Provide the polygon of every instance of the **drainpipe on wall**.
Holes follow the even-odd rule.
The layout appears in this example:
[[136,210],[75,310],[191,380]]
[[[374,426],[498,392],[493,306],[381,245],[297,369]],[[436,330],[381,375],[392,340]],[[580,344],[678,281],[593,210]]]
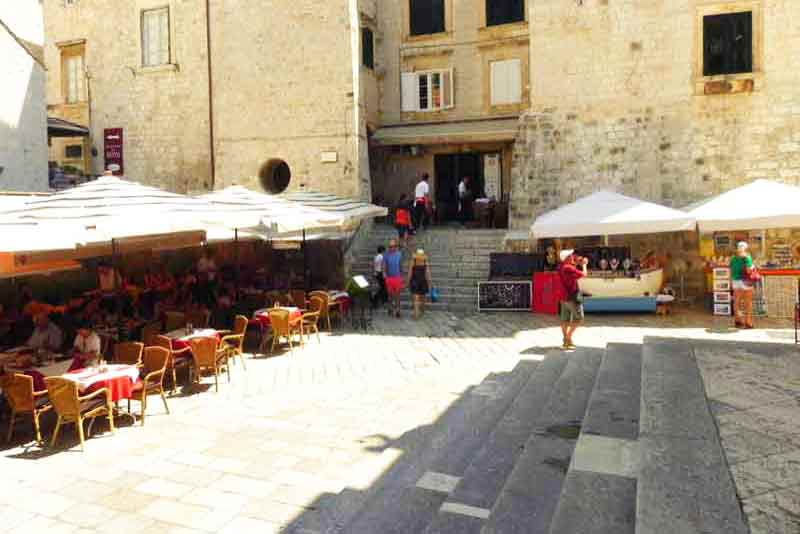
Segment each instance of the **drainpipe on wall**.
[[210,155],[210,189],[215,190],[215,144],[214,125],[213,102],[212,58],[211,36],[210,23],[211,19],[210,12],[210,0],[205,0],[206,16],[207,59],[208,83],[208,108]]

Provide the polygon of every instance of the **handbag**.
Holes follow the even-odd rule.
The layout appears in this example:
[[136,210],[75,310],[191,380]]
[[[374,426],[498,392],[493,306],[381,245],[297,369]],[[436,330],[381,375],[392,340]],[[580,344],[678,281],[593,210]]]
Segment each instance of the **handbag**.
[[754,266],[747,270],[745,274],[746,276],[746,280],[752,283],[757,282],[761,280],[761,275],[757,268]]
[[434,287],[433,286],[430,290],[430,295],[429,295],[431,302],[438,302],[438,301],[440,297],[438,288]]

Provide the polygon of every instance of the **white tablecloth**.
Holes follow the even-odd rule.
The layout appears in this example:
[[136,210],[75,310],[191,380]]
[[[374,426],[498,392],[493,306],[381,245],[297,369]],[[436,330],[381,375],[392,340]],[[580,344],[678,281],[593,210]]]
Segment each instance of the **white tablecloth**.
[[185,342],[188,342],[193,339],[202,338],[216,337],[218,332],[214,329],[199,329],[195,330],[190,334],[186,334],[186,331],[183,327],[165,334],[168,338]]
[[77,372],[64,374],[63,378],[69,379],[78,383],[81,390],[85,390],[99,382],[125,377],[130,378],[131,382],[137,381],[139,377],[139,369],[134,365],[114,364],[101,367],[92,367],[83,369]]

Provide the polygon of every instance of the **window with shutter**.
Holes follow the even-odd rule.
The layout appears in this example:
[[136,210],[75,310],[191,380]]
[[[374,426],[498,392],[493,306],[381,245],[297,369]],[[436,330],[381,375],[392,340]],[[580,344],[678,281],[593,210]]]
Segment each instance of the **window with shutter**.
[[522,90],[521,61],[518,59],[509,59],[511,60],[495,61],[490,63],[491,88],[491,106],[515,104],[521,103],[522,99]]
[[409,0],[410,12],[410,31],[411,35],[425,35],[445,32],[445,0]]
[[158,9],[146,10],[142,11],[141,22],[141,32],[142,62],[143,66],[156,66],[170,63],[169,8],[160,8]]
[[374,69],[374,37],[371,29],[366,27],[361,29],[362,45],[362,64],[369,69]]
[[525,0],[486,0],[486,25],[489,26],[505,24],[523,21],[525,20],[524,8],[525,4]]
[[66,103],[75,103],[85,101],[84,90],[84,79],[83,54],[82,50],[77,51],[73,48],[66,48],[62,50],[62,68],[64,99]]
[[744,73],[752,72],[753,57],[752,36],[752,12],[741,12],[707,16],[703,17],[703,72],[704,76]]
[[401,105],[402,111],[437,111],[453,108],[453,69],[412,73],[402,73],[401,78],[402,91],[401,98]]

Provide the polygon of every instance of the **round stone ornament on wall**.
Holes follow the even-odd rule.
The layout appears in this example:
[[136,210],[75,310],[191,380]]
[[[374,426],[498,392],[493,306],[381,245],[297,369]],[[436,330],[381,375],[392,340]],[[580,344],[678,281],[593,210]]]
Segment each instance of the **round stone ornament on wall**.
[[283,160],[276,157],[265,162],[261,167],[258,174],[261,187],[265,192],[273,194],[279,194],[286,190],[291,180],[291,171],[289,165]]

